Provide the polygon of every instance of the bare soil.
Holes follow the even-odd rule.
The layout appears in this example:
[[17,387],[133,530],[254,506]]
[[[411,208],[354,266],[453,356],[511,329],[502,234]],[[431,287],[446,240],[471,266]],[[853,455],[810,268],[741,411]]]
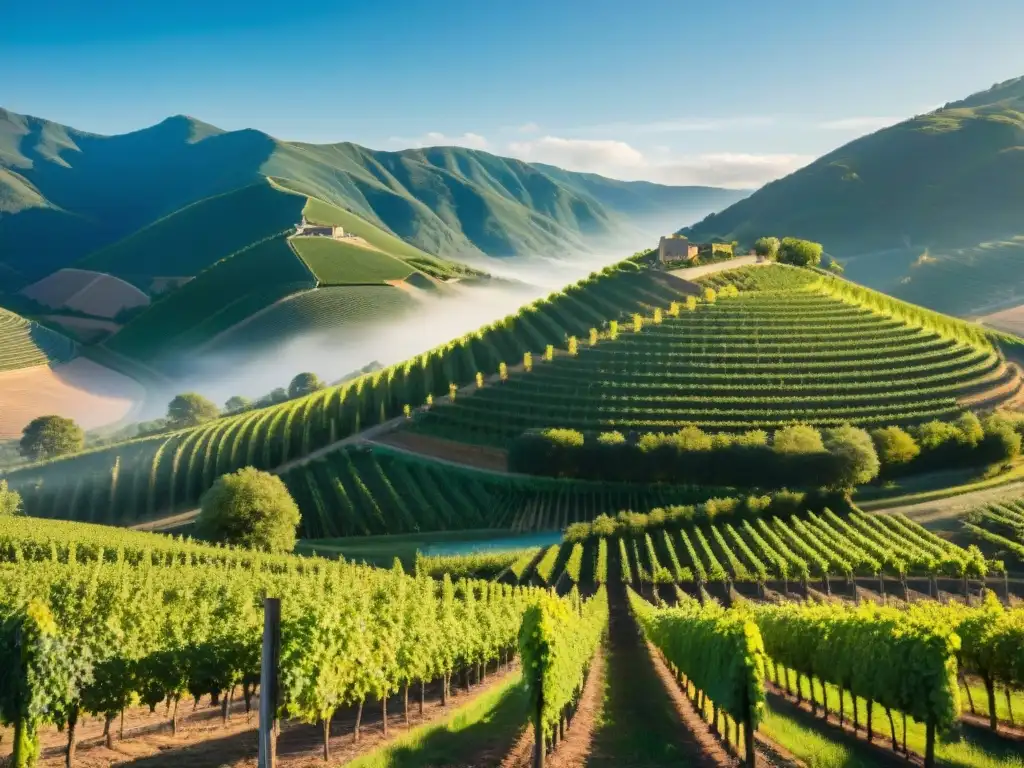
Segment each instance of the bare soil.
[[458,442],[409,431],[400,430],[391,432],[375,437],[372,442],[429,457],[457,464],[466,465],[493,471],[503,472],[507,471],[507,451],[501,449]]
[[[113,768],[121,766],[140,768],[255,768],[257,752],[258,697],[253,697],[251,717],[246,717],[240,694],[231,709],[232,716],[227,726],[222,724],[220,707],[213,707],[206,698],[194,712],[191,701],[180,703],[177,736],[173,736],[163,704],[152,714],[145,708],[135,708],[125,712],[125,740],[116,738],[119,724],[116,720],[112,727],[115,737],[113,749],[107,749],[102,738],[103,720],[95,717],[79,724],[79,743],[75,765],[79,768]],[[362,715],[359,742],[353,738],[357,708],[351,707],[337,712],[331,724],[330,765],[341,765],[375,749],[412,728],[449,716],[451,712],[503,681],[509,672],[495,673],[491,674],[482,684],[474,684],[467,692],[452,682],[452,695],[446,708],[440,705],[439,685],[428,685],[424,713],[419,715],[419,686],[410,689],[410,725],[406,727],[401,692],[388,700],[388,738],[384,738],[381,702],[367,702]],[[278,740],[278,765],[282,768],[311,768],[324,766],[321,727],[293,721],[283,721]],[[39,763],[40,768],[60,768],[64,767],[66,735],[48,727],[42,734],[43,755]],[[10,733],[0,743],[0,761],[10,752]]]
[[49,307],[73,309],[98,317],[112,319],[123,309],[148,305],[150,301],[148,296],[133,285],[106,273],[70,268],[62,269],[23,289],[23,294]]
[[143,388],[134,380],[85,358],[77,358],[68,363],[51,366],[45,365],[0,372],[0,390],[3,394],[3,406],[0,410],[0,439],[20,437],[23,429],[32,419],[43,415],[56,414],[73,419],[86,430],[115,422],[126,416],[145,395]]

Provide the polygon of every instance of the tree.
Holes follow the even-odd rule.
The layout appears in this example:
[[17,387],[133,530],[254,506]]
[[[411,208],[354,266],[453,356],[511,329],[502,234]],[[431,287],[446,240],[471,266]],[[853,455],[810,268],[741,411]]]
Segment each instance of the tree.
[[9,488],[6,480],[0,480],[0,517],[19,515],[21,508],[21,495],[16,491]]
[[173,398],[168,407],[167,417],[169,425],[175,429],[193,427],[215,418],[220,414],[216,405],[195,392],[180,394]]
[[847,424],[824,431],[823,440],[826,448],[837,462],[836,467],[837,471],[836,484],[842,488],[849,488],[869,482],[877,477],[880,467],[880,462],[873,441],[866,430]]
[[780,246],[780,240],[776,237],[767,236],[758,238],[754,243],[753,248],[755,254],[765,259],[772,261],[777,260]]
[[290,552],[296,545],[296,528],[300,521],[299,509],[280,477],[247,467],[230,474],[221,475],[200,499],[200,512],[196,524],[198,534],[206,539],[241,545],[273,553]]
[[20,444],[21,453],[34,460],[50,458],[80,451],[84,445],[84,432],[73,420],[55,415],[35,417],[24,429]]
[[897,426],[874,429],[871,434],[878,456],[884,467],[893,467],[907,464],[920,454],[920,448],[912,436],[906,431]]
[[228,399],[225,404],[225,412],[230,413],[235,413],[247,410],[253,405],[251,399],[239,395],[235,395]]
[[298,398],[310,394],[323,388],[324,384],[315,373],[308,372],[304,372],[295,376],[290,383],[288,390],[288,395],[290,399]]
[[821,434],[817,429],[809,425],[797,424],[776,430],[773,437],[773,448],[775,452],[791,454],[814,453],[825,452]]
[[778,261],[796,266],[809,267],[816,266],[821,262],[823,248],[820,243],[788,237],[781,240],[778,255]]

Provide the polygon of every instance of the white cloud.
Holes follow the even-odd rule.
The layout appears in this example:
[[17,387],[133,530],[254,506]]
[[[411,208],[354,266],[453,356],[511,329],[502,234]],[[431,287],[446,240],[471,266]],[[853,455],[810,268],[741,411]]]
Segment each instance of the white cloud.
[[665,147],[658,147],[650,157],[624,141],[572,139],[547,136],[533,141],[512,142],[507,149],[510,154],[526,161],[546,163],[577,171],[591,172],[625,180],[646,180],[675,185],[706,185],[739,188],[754,188],[793,171],[814,159],[812,155],[792,154],[713,153],[690,155],[673,153]]
[[528,122],[521,125],[516,129],[519,133],[528,134],[534,134],[540,132],[540,127],[538,123],[534,122]]
[[893,125],[905,119],[898,117],[876,116],[859,116],[839,119],[818,123],[816,127],[827,130],[856,131],[873,131]]
[[597,167],[610,168],[631,168],[643,164],[644,158],[640,152],[625,142],[613,140],[594,140],[570,139],[548,136],[533,141],[513,142],[508,145],[509,153],[526,161],[547,163],[575,170],[592,170]]
[[419,137],[413,138],[393,137],[389,138],[390,143],[404,147],[423,148],[437,146],[459,146],[481,150],[489,149],[490,145],[486,138],[478,133],[467,132],[457,136],[450,136],[440,132],[429,132]]

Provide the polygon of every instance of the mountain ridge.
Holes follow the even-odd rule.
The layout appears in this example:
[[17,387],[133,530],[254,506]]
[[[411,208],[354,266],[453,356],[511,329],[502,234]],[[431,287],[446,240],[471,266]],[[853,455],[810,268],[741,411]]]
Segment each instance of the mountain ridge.
[[[747,244],[760,235],[804,237],[822,242],[827,252],[845,261],[849,277],[885,292],[947,312],[969,314],[977,307],[1018,294],[1024,302],[1024,247],[1017,238],[1024,230],[1018,216],[1024,197],[1024,79],[1015,78],[849,142],[780,180],[772,181],[747,198],[681,231],[696,239],[722,238]],[[977,271],[991,265],[992,280],[982,280]],[[972,291],[963,291],[965,279],[972,283]]]
[[195,202],[239,189],[267,177],[283,180],[286,185],[348,211],[438,257],[456,260],[587,249],[592,243],[634,230],[628,220],[646,208],[660,218],[701,213],[737,199],[746,192],[606,180],[461,147],[436,147],[395,151],[375,150],[350,142],[319,145],[281,140],[253,128],[229,132],[190,116],[174,115],[140,130],[109,136],[90,133],[41,118],[0,110],[0,264],[20,275],[22,284],[74,263]]

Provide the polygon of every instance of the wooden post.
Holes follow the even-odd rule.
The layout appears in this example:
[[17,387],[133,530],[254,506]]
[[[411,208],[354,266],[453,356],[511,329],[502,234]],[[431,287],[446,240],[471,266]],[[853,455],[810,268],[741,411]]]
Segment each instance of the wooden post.
[[933,718],[929,718],[926,727],[926,749],[924,763],[925,768],[934,768],[935,764],[935,751],[936,729],[935,723]]
[[543,692],[538,679],[537,684],[540,689],[538,697],[536,710],[534,714],[535,740],[534,748],[533,765],[534,768],[544,768],[546,751],[545,750],[544,736],[542,716],[543,710]]
[[276,768],[276,717],[278,701],[280,642],[281,626],[280,599],[265,597],[264,602],[264,627],[261,664],[259,725],[258,738],[258,768]]

